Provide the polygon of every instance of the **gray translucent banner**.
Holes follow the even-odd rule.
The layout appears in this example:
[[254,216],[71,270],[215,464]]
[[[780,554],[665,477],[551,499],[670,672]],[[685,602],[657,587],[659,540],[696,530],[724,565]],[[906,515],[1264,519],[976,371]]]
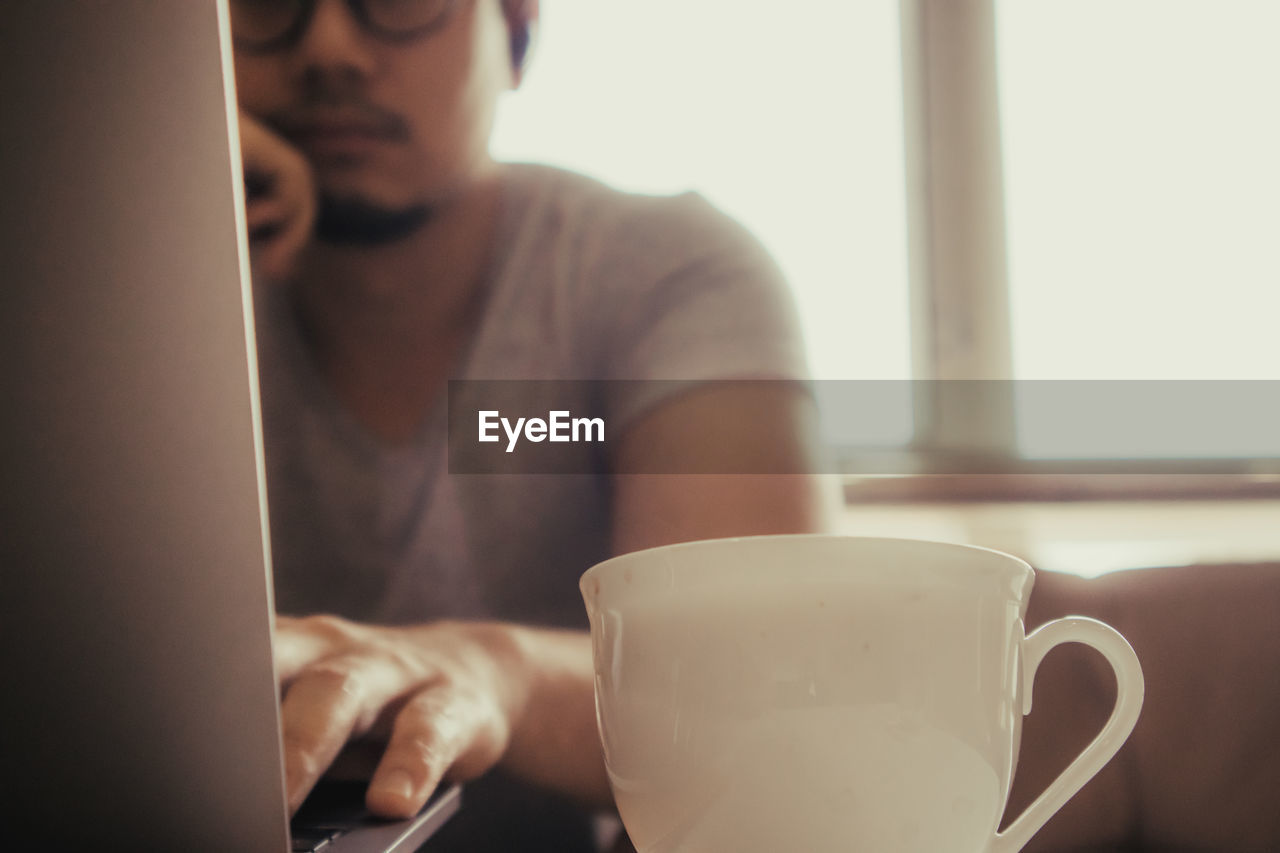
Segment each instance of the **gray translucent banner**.
[[[767,381],[494,380],[449,383],[448,462],[453,474],[738,474],[837,473],[858,475],[1055,473],[1144,474],[1280,474],[1280,380],[1111,381],[855,380],[799,382]],[[761,430],[806,431],[811,453],[770,454]],[[652,422],[655,412],[663,418],[662,443],[642,453],[618,453],[625,439]],[[801,418],[781,416],[798,408]]]

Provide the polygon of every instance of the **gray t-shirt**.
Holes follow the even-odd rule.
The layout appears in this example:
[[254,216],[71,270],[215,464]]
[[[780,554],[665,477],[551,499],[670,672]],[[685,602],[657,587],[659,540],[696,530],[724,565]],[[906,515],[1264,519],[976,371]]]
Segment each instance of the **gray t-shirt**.
[[[609,555],[610,507],[608,478],[564,475],[451,476],[446,472],[444,392],[413,442],[385,446],[342,409],[311,363],[281,290],[260,298],[259,341],[277,608],[286,613],[334,612],[356,620],[411,624],[442,617],[483,617],[559,626],[586,625],[575,583],[584,569]],[[656,197],[621,194],[585,177],[543,166],[507,165],[501,220],[482,321],[455,374],[458,379],[658,379],[791,378],[803,375],[803,357],[790,298],[776,267],[750,235],[697,196]],[[606,421],[615,437],[629,420],[661,400],[648,399],[656,386],[617,384]]]
[[[576,581],[584,570],[610,554],[611,488],[601,460],[597,475],[450,475],[447,470],[444,390],[413,441],[387,447],[342,409],[310,362],[283,288],[265,287],[258,295],[258,329],[276,605],[285,614],[328,612],[359,620],[393,624],[476,617],[564,627],[586,627]],[[455,371],[455,379],[673,379],[798,378],[804,374],[803,353],[788,292],[776,266],[752,236],[695,194],[661,197],[623,194],[585,177],[543,166],[506,165],[501,217],[478,330]],[[609,398],[607,423],[615,437],[635,417],[661,402],[650,385],[618,383]],[[510,851],[538,849],[524,840]]]

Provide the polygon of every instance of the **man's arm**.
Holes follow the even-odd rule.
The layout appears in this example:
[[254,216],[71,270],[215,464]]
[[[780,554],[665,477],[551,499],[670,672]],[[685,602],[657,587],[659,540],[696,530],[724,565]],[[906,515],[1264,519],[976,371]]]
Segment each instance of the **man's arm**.
[[[812,426],[812,404],[797,387],[761,383],[706,387],[660,406],[625,432],[613,465],[622,472],[644,468],[672,471],[716,469],[718,460],[753,459],[756,470],[789,471],[789,475],[660,475],[618,474],[614,476],[614,553],[620,553],[677,542],[717,537],[817,531],[824,523],[823,502],[816,478],[802,472],[813,469],[812,447],[805,438]],[[524,720],[515,730],[503,765],[521,776],[595,804],[612,803],[598,739],[594,707],[594,684],[589,637],[578,632],[520,631],[534,681]],[[724,430],[725,422],[744,425],[740,429]]]
[[[721,537],[822,531],[828,527],[830,503],[817,476],[816,406],[798,384],[783,382],[733,382],[710,385],[679,397],[644,416],[626,433],[616,454],[614,552],[621,553],[678,542]],[[689,472],[666,475],[627,473],[646,470]]]

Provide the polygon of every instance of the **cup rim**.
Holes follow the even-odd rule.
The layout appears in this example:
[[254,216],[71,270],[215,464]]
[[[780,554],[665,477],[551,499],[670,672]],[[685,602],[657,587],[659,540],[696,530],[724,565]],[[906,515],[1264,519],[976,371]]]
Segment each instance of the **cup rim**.
[[947,549],[960,549],[972,552],[981,552],[991,556],[1003,558],[1010,568],[1034,577],[1034,569],[1027,561],[1010,553],[984,546],[919,538],[870,536],[832,533],[793,533],[789,534],[764,534],[734,537],[719,537],[660,545],[616,555],[593,565],[582,574],[580,584],[585,583],[589,578],[609,573],[616,567],[663,554],[765,540],[776,541],[808,541],[812,540],[835,541],[850,541],[871,544],[902,543],[917,547],[936,546]]

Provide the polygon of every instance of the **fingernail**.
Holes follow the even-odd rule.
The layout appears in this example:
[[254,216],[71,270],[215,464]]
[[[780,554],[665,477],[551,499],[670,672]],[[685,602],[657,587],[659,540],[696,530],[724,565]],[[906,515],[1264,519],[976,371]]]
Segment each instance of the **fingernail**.
[[378,791],[407,800],[413,796],[414,783],[410,775],[405,771],[396,769],[389,771],[379,777],[373,787]]

